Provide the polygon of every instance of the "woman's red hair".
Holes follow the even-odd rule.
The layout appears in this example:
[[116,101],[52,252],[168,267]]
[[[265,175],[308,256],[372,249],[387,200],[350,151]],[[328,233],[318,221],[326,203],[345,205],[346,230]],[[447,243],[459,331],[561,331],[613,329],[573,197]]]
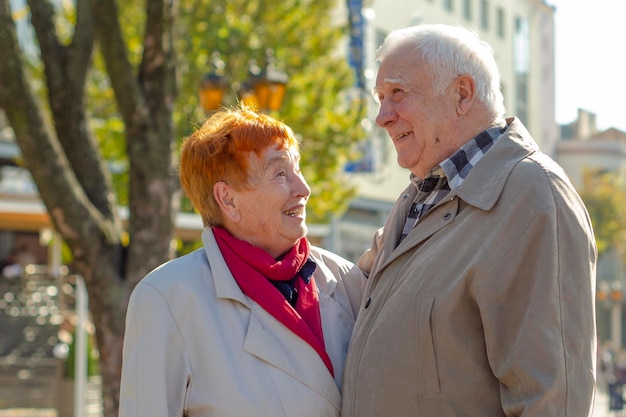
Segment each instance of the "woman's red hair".
[[180,164],[179,170],[182,187],[201,216],[205,227],[222,225],[221,211],[213,195],[213,185],[221,180],[235,187],[245,187],[248,182],[248,156],[251,151],[260,156],[268,148],[276,146],[280,149],[299,149],[299,145],[291,129],[282,122],[243,106],[220,110],[207,119],[201,127],[185,139],[181,147]]

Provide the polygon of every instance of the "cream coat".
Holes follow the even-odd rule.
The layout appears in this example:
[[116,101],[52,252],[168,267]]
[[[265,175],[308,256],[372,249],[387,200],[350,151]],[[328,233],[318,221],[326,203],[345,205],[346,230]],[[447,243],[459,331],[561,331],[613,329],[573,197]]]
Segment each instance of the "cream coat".
[[369,268],[375,254],[379,252],[370,275],[364,303],[355,327],[345,369],[342,417],[449,417],[548,416],[573,417],[589,416],[593,401],[595,377],[595,324],[594,301],[596,252],[592,229],[586,210],[563,171],[549,158],[540,152],[519,120],[509,121],[510,127],[472,170],[463,184],[423,218],[405,240],[394,249],[415,193],[415,186],[410,186],[397,202],[386,223],[382,240],[376,240],[372,250],[362,259],[364,267]]
[[320,306],[326,347],[336,372],[334,380],[316,351],[241,292],[223,259],[211,230],[203,231],[204,248],[166,263],[151,273],[138,284],[132,293],[127,314],[123,358],[120,405],[120,417],[181,417],[184,409],[189,417],[227,417],[258,416],[321,417],[338,416],[341,402],[340,391],[345,354],[365,285],[365,278],[351,263],[318,248],[312,248],[311,255],[318,265],[314,275],[320,294]]

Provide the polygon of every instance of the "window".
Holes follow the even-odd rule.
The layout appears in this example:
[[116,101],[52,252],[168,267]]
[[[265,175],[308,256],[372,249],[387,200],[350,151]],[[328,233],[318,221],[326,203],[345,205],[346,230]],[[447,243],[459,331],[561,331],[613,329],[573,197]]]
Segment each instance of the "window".
[[529,23],[527,19],[518,16],[515,20],[514,49],[514,68],[515,74],[528,74],[529,68],[530,53],[529,49],[530,45],[530,34]]
[[481,28],[485,29],[489,29],[489,2],[486,0],[481,0],[480,5],[480,24]]
[[529,115],[528,108],[528,76],[525,74],[519,74],[515,76],[516,88],[516,99],[515,108],[516,116],[524,123],[529,123],[528,116]]
[[472,0],[463,0],[463,16],[466,20],[471,21],[472,19]]
[[514,110],[522,122],[529,123],[529,99],[528,95],[529,89],[529,45],[530,33],[528,20],[524,18],[518,17],[515,20],[514,49],[514,62],[515,84],[515,106]]
[[376,29],[375,36],[375,48],[374,52],[378,50],[378,49],[384,42],[389,33],[380,29]]
[[497,34],[500,38],[504,38],[506,36],[505,17],[505,12],[503,8],[502,7],[498,7],[496,13],[496,20]]

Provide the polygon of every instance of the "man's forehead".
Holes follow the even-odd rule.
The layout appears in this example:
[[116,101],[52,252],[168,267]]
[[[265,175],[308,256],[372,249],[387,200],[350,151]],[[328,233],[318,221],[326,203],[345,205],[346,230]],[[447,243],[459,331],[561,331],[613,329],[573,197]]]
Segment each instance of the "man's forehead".
[[384,77],[381,81],[383,84],[398,85],[403,86],[407,86],[411,83],[404,77],[398,76],[392,76],[388,77]]
[[404,57],[397,57],[397,59],[392,56],[388,56],[381,64],[377,73],[377,84],[381,83],[390,84],[396,84],[405,85],[409,84],[409,78],[415,71],[416,64],[414,59],[408,59]]
[[383,89],[395,86],[399,86],[405,88],[411,87],[409,82],[406,78],[399,76],[388,76],[390,77],[385,77],[381,79],[377,78],[376,84],[372,90],[373,94],[376,95]]

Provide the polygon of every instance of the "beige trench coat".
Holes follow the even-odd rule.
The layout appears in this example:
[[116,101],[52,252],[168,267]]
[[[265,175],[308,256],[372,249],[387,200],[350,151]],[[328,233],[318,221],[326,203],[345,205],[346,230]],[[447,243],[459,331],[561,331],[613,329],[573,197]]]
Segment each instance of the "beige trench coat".
[[318,264],[314,276],[320,292],[320,307],[326,347],[336,373],[333,378],[316,351],[241,292],[223,259],[211,230],[203,231],[204,248],[174,260],[158,268],[141,281],[132,293],[127,315],[121,384],[120,417],[181,417],[184,410],[191,417],[240,417],[244,416],[289,417],[330,417],[339,415],[341,379],[346,351],[365,286],[365,279],[359,270],[350,263],[318,248],[311,248],[311,255]]
[[423,218],[405,240],[394,249],[415,193],[415,186],[410,186],[398,200],[386,223],[383,236],[361,260],[367,269],[376,253],[380,252],[372,268],[364,303],[355,327],[345,369],[342,417],[447,417],[548,416],[577,417],[590,415],[594,394],[596,349],[594,301],[596,252],[592,229],[586,209],[561,168],[539,150],[519,120],[509,120],[510,127],[472,170],[463,184]]

